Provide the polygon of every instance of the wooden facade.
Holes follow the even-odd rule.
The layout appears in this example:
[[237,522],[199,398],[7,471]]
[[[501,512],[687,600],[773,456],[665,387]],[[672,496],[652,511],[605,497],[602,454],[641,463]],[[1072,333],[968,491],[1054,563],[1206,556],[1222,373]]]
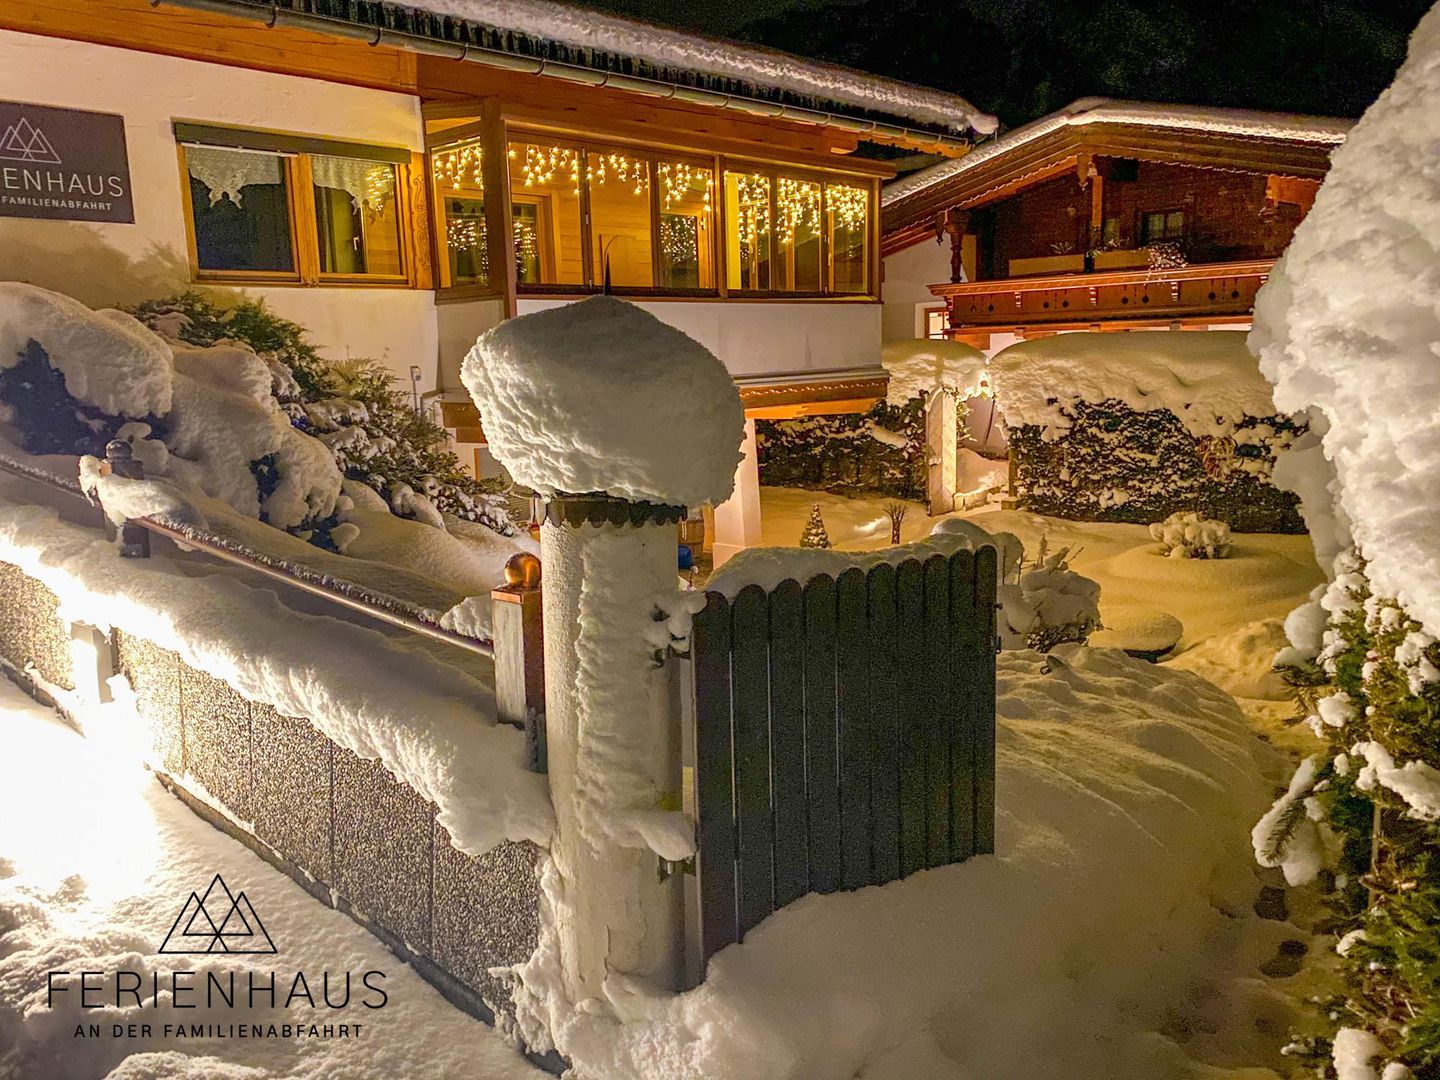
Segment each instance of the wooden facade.
[[932,283],[931,292],[946,305],[948,334],[984,346],[994,331],[1019,334],[1067,329],[1124,329],[1158,325],[1199,326],[1248,321],[1256,292],[1312,203],[1333,147],[1344,137],[1342,121],[1317,121],[1312,132],[1291,117],[1292,136],[1280,122],[1268,127],[1253,114],[1227,125],[1187,109],[1188,125],[1168,118],[1147,124],[1117,108],[1115,120],[1096,113],[1083,124],[1038,120],[1035,132],[1016,131],[935,183],[900,185],[901,195],[885,200],[882,249],[887,256],[921,242],[948,242],[952,252],[951,280]]

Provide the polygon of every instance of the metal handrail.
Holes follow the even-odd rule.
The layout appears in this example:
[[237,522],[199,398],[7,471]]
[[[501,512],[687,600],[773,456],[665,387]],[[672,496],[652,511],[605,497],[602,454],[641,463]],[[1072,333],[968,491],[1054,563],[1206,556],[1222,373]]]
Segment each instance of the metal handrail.
[[[437,641],[494,659],[493,641],[469,637],[441,626],[428,616],[428,610],[403,599],[378,592],[357,584],[339,590],[328,577],[300,565],[282,562],[254,549],[193,527],[146,516],[129,522],[231,564],[240,566],[375,619]],[[0,470],[88,501],[77,480],[69,480],[0,453]]]

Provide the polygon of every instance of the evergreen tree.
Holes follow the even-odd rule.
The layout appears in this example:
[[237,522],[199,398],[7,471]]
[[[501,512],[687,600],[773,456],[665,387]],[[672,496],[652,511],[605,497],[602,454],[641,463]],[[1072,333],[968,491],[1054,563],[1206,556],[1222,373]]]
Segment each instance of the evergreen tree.
[[[1345,993],[1321,1002],[1333,1030],[1358,1029],[1375,1035],[1383,1047],[1382,1061],[1403,1063],[1416,1078],[1440,1077],[1440,818],[1440,645],[1394,601],[1372,595],[1362,562],[1351,555],[1324,600],[1329,617],[1323,649],[1313,663],[1284,669],[1323,748],[1301,768],[1286,797],[1305,813],[1277,804],[1260,858],[1275,865],[1289,858],[1308,817],[1318,816],[1337,841],[1333,873],[1319,878],[1345,944],[1340,950]],[[1325,1040],[1299,1040],[1292,1051],[1321,1065],[1329,1055]]]
[[296,428],[325,442],[345,476],[373,488],[401,516],[440,520],[435,511],[484,525],[505,536],[516,533],[502,493],[466,473],[447,445],[446,431],[414,410],[388,370],[372,359],[333,361],[321,357],[301,326],[272,314],[261,302],[245,301],[226,309],[194,291],[141,304],[132,311],[137,318],[160,333],[202,348],[226,339],[246,343],[269,364],[272,374],[272,392]]
[[808,548],[831,548],[831,543],[821,515],[820,507],[817,503],[812,505],[812,511],[800,538],[800,546]]

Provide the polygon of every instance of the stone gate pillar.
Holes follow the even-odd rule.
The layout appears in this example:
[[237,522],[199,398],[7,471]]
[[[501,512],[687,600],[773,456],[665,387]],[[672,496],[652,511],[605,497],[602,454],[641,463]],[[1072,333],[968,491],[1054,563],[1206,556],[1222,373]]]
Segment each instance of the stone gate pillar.
[[569,1006],[617,1010],[611,979],[621,975],[662,988],[677,987],[683,955],[683,897],[673,866],[694,852],[694,825],[680,810],[680,735],[664,661],[670,643],[688,632],[677,567],[678,527],[688,505],[724,502],[731,493],[745,424],[739,395],[723,365],[701,345],[632,304],[605,295],[509,321],[480,337],[461,373],[480,411],[493,453],[517,482],[535,489],[545,499],[542,545],[548,776],[557,821],[547,871],[547,911],[541,937],[553,951]]

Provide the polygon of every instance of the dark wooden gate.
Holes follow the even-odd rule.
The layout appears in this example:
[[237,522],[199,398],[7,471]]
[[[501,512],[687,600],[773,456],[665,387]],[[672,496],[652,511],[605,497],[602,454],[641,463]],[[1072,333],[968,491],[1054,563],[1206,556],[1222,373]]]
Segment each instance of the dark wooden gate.
[[694,623],[691,653],[694,701],[694,805],[698,820],[699,850],[689,912],[692,979],[710,955],[742,937],[770,913],[803,896],[889,882],[919,870],[994,851],[996,551],[985,549],[815,578],[804,585],[786,580],[770,592],[748,585],[730,601],[714,591]]

